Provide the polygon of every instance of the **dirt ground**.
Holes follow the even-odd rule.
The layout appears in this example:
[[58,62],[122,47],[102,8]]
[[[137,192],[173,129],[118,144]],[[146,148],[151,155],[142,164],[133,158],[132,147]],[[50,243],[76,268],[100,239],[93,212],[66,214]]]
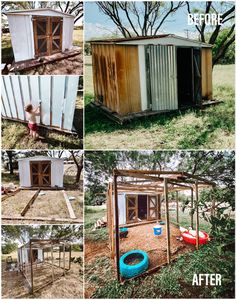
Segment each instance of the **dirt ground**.
[[[167,253],[166,246],[167,242],[166,235],[166,227],[164,224],[162,227],[163,232],[161,236],[154,236],[153,229],[155,223],[147,224],[128,228],[129,232],[127,238],[120,239],[120,249],[121,255],[129,251],[134,250],[142,250],[148,253],[149,259],[149,269],[164,264],[167,260]],[[180,236],[180,232],[178,228],[172,224],[170,224],[170,233],[171,259],[175,258],[180,254],[182,254],[194,250],[194,247],[178,240],[175,238]]]
[[36,67],[32,69],[24,71],[20,71],[21,76],[22,75],[83,75],[83,57],[82,50],[78,55],[68,58],[57,61]]
[[2,202],[2,215],[5,215],[13,217],[15,216],[19,216],[21,214],[20,213],[32,197],[35,193],[36,191],[21,190],[16,194],[13,196],[9,197],[3,201]]
[[[28,285],[25,279],[21,273],[14,271],[10,272],[5,270],[5,263],[2,263],[2,298],[29,298],[58,299],[65,298],[69,299],[76,298],[83,298],[83,269],[81,265],[77,263],[71,262],[71,269],[63,276],[55,280],[53,284],[49,284],[37,292],[35,292],[33,296],[29,294]],[[41,286],[45,283],[51,280],[51,266],[47,264],[41,264],[37,266],[37,272],[35,272],[34,283],[36,288],[37,287]],[[55,266],[54,271],[55,277],[62,275],[63,271]],[[79,256],[82,257],[82,252],[75,256]]]
[[[7,224],[14,223],[21,224],[28,224],[30,221],[26,218],[50,218],[59,219],[61,218],[71,220],[70,217],[64,196],[61,190],[58,191],[54,190],[41,190],[41,192],[46,194],[38,195],[37,197],[25,215],[26,220],[14,220],[14,218],[22,216],[19,214],[36,192],[36,190],[33,191],[29,190],[20,190],[17,194],[6,199],[2,203],[2,215],[13,218],[13,219],[9,220],[2,220],[2,223]],[[77,222],[82,220],[83,216],[83,192],[76,190],[68,190],[70,191],[65,191],[68,197],[72,196],[76,198],[70,201],[75,213],[77,219],[73,220]],[[50,223],[50,221],[32,221],[35,223]]]
[[110,252],[109,243],[107,242],[101,242],[97,241],[96,243],[88,240],[85,240],[85,259],[86,263],[90,263],[94,260],[95,260],[99,257],[105,257],[103,256],[110,257]]

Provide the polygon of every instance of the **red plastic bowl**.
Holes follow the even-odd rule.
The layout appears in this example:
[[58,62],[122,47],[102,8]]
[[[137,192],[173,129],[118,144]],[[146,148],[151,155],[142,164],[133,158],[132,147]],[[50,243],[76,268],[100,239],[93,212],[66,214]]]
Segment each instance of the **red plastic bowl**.
[[[196,237],[192,235],[187,231],[182,233],[181,234],[181,235],[184,241],[187,243],[191,244],[196,245]],[[202,231],[201,231],[204,235],[204,237],[200,237],[199,235],[199,244],[206,244],[209,240],[209,236],[206,232]]]

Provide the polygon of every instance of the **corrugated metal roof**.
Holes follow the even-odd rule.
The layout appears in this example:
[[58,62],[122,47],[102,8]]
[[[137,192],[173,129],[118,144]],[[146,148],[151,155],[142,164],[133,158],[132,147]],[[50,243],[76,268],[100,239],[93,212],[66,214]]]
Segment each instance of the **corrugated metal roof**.
[[[173,45],[180,45],[178,46],[185,45],[187,41],[190,45],[196,45],[204,47],[212,47],[212,45],[195,40],[186,38],[172,34],[161,34],[163,35],[147,36],[139,36],[128,38],[109,39],[95,40],[91,40],[90,43],[93,44],[107,43],[110,44],[127,44],[138,45],[145,41],[145,44],[152,44],[153,41],[157,42],[158,45],[158,39],[159,40],[161,45]],[[171,42],[173,41],[174,43]]]
[[61,15],[74,18],[74,16],[70,14],[66,13],[56,10],[49,8],[40,8],[42,9],[37,9],[21,10],[11,11],[5,12],[6,15],[13,14],[23,15],[27,15],[33,12],[34,13],[38,11],[40,12],[44,11],[45,12],[54,12],[60,15]]

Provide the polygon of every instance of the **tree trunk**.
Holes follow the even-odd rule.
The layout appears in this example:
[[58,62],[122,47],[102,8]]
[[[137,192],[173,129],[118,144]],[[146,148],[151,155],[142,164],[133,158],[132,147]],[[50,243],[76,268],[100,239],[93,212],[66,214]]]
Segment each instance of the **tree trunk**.
[[13,158],[12,151],[6,151],[7,154],[9,159],[9,170],[11,175],[15,174],[14,173],[13,162]]

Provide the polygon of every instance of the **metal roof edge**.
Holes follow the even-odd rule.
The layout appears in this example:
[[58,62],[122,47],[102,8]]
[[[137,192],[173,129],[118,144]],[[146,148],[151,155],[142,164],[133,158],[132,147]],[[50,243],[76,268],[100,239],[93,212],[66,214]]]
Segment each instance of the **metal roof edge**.
[[73,17],[74,19],[74,16],[70,14],[66,13],[50,8],[40,8],[38,9],[33,9],[23,10],[19,10],[4,12],[7,16],[8,15],[13,14],[11,15],[17,14],[21,14],[23,15],[28,12],[29,13],[35,11],[33,12],[38,11],[51,11],[56,12],[60,14],[68,17]]

